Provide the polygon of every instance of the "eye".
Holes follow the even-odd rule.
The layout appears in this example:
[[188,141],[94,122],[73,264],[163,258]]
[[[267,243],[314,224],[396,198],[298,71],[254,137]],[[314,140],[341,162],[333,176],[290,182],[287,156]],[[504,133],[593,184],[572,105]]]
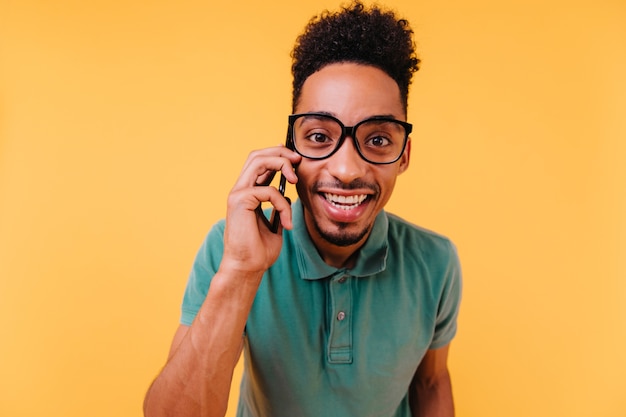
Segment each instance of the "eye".
[[314,132],[306,136],[306,139],[316,144],[322,144],[330,142],[331,140],[327,135],[321,132]]
[[377,147],[379,148],[391,145],[391,140],[386,137],[378,135],[379,136],[374,136],[369,138],[365,143],[366,146]]

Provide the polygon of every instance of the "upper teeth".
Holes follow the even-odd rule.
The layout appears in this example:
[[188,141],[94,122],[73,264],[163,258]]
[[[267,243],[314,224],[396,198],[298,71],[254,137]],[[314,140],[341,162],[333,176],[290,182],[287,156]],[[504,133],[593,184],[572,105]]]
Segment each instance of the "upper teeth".
[[352,196],[337,195],[329,193],[325,193],[325,198],[330,202],[334,204],[351,205],[357,205],[363,202],[367,197],[367,195],[350,195]]

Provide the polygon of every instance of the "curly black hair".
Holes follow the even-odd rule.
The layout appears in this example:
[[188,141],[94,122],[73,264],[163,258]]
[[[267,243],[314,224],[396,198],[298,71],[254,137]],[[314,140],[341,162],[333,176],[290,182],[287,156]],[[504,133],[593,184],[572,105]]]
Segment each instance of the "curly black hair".
[[377,6],[367,8],[358,0],[334,13],[326,11],[310,20],[304,31],[298,38],[291,54],[292,60],[293,90],[292,107],[295,108],[300,96],[302,87],[307,78],[327,65],[334,63],[350,62],[374,66],[384,71],[398,84],[405,111],[407,107],[409,87],[413,73],[417,71],[420,61],[416,56],[412,30],[407,20],[397,18],[394,12],[383,10]]

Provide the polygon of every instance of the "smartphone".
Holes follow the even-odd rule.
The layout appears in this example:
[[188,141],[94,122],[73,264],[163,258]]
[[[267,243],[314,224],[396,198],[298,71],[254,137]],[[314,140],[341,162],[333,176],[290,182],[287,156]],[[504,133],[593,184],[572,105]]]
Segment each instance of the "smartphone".
[[[277,233],[279,226],[280,222],[280,218],[279,214],[275,208],[273,208],[269,219],[265,216],[262,207],[260,203],[256,210],[256,214],[257,213],[271,232]],[[281,172],[281,174],[278,186],[278,190],[283,197],[285,195],[286,183],[286,177]],[[290,135],[290,129],[288,129],[286,142],[285,144],[288,149],[293,150],[293,142]],[[285,198],[291,203],[290,199],[287,197]]]

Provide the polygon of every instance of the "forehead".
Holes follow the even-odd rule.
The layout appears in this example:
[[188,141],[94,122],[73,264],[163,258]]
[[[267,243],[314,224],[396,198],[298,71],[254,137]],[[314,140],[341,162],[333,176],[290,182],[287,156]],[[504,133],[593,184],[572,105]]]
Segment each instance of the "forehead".
[[405,113],[399,88],[396,82],[384,72],[376,67],[352,63],[338,63],[326,66],[312,75],[304,82],[299,100],[295,109],[295,113],[316,112],[321,112],[330,114],[338,118],[345,124],[354,124],[361,120],[374,116],[389,116],[401,120],[405,120]]

